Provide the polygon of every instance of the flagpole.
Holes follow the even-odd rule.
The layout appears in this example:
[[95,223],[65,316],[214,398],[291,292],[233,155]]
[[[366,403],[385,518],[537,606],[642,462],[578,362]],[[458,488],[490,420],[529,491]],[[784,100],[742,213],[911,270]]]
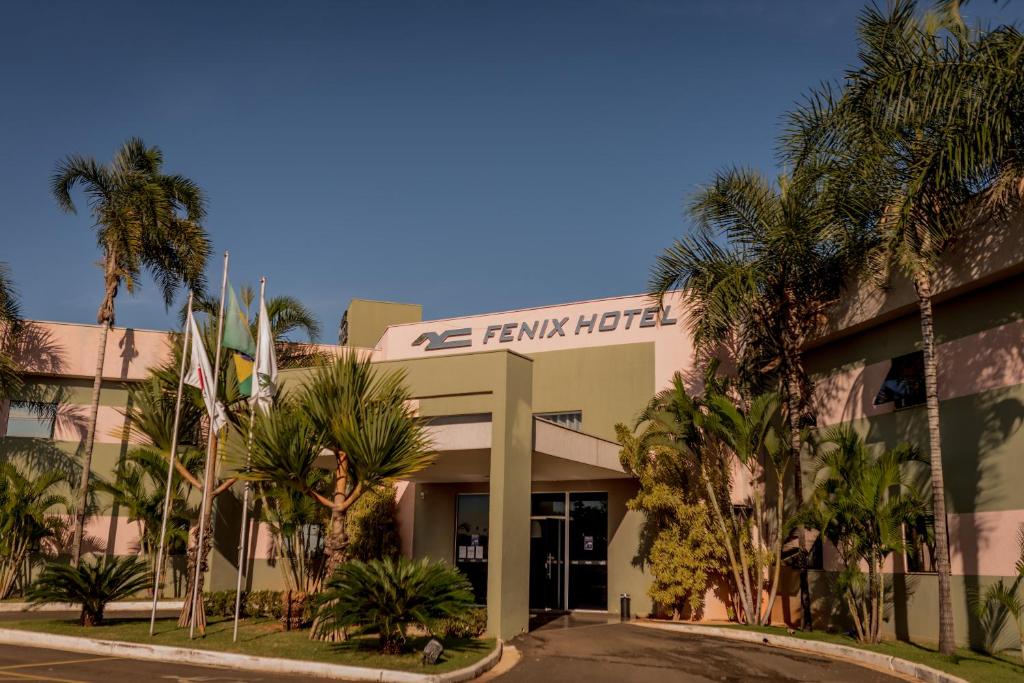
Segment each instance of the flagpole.
[[[204,474],[204,483],[197,543],[190,614],[189,638],[193,639],[197,617],[197,609],[199,593],[199,584],[203,555],[203,545],[205,538],[206,517],[211,503],[210,498],[212,491],[212,480],[216,470],[214,466],[216,435],[213,416],[211,417]],[[217,388],[219,381],[219,373],[223,327],[224,303],[228,275],[229,253],[225,250],[218,317],[218,326],[214,368],[212,379],[214,405],[216,409]]]
[[188,298],[186,322],[182,348],[182,354],[176,398],[172,437],[162,519],[155,570],[155,576],[149,635],[154,636],[156,615],[167,524],[171,501],[172,482],[174,472],[179,430],[181,405],[183,394],[184,378],[188,355],[188,347],[190,336],[190,327],[189,320],[192,310],[193,294],[190,290]]
[[[242,518],[239,543],[239,548],[233,633],[233,642],[237,642],[240,613],[242,582],[246,557],[246,548],[248,533],[248,520],[250,489],[250,482],[246,481],[244,486]],[[253,425],[256,401],[254,399],[259,392],[259,378],[254,372],[251,381],[249,408],[249,415],[250,419],[248,433],[246,466],[248,466],[251,455],[251,449],[253,437]],[[261,276],[260,287],[258,317],[262,315],[264,300],[266,278]]]

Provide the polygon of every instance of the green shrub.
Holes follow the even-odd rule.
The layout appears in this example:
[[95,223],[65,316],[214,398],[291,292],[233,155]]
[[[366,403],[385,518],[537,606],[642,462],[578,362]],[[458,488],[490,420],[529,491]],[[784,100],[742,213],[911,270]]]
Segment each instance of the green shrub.
[[282,591],[262,590],[249,592],[246,599],[247,613],[251,616],[279,619],[283,616]]
[[105,557],[83,560],[77,568],[57,563],[48,563],[28,593],[29,601],[34,605],[57,602],[73,603],[81,605],[80,623],[84,626],[102,625],[106,605],[112,601],[128,598],[152,585],[152,580],[147,563],[135,556]]
[[326,588],[317,601],[318,628],[320,634],[355,628],[379,634],[379,648],[386,653],[399,653],[405,645],[407,625],[419,623],[429,627],[440,619],[463,616],[473,605],[472,589],[467,579],[457,570],[442,562],[432,562],[426,559],[416,561],[399,557],[365,562],[354,560],[341,565],[327,583]]
[[349,559],[367,561],[399,556],[400,551],[400,537],[398,532],[396,491],[392,485],[386,485],[364,493],[350,509],[346,517],[346,531],[349,541],[347,551]]
[[433,625],[432,634],[445,638],[469,639],[479,637],[486,631],[487,623],[487,608],[475,608],[462,615],[440,619]]
[[[234,617],[236,591],[230,590],[210,592],[204,596],[206,611],[209,616]],[[246,595],[243,591],[240,608],[243,615],[247,615],[246,600]]]

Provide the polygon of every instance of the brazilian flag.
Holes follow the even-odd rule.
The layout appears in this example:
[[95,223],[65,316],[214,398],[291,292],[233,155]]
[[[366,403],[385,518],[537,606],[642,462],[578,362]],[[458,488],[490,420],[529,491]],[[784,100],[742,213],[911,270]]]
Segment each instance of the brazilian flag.
[[229,284],[228,291],[228,299],[224,322],[223,346],[233,351],[233,359],[241,395],[248,396],[252,395],[252,386],[254,359],[256,345],[253,339],[248,319],[239,305],[234,289]]

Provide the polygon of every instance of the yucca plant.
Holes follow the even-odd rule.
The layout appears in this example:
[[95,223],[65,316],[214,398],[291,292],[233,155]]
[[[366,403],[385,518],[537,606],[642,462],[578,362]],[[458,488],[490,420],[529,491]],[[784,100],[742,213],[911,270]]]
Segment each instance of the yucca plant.
[[[257,415],[254,430],[252,458],[241,476],[252,481],[288,486],[312,498],[329,513],[329,525],[325,540],[326,568],[328,576],[347,559],[346,519],[348,510],[366,492],[395,479],[402,479],[429,466],[435,457],[425,428],[412,411],[402,372],[375,370],[369,360],[347,351],[333,363],[315,369],[306,385],[294,394],[294,404],[281,404],[267,416]],[[318,462],[324,449],[332,454],[330,480],[323,480]]]
[[127,598],[149,587],[152,581],[147,563],[134,556],[102,557],[79,563],[77,567],[49,562],[28,593],[29,601],[34,605],[57,602],[81,605],[80,622],[81,626],[97,626],[103,623],[105,607],[109,602]]
[[411,624],[430,625],[438,619],[463,616],[473,607],[474,600],[470,583],[459,571],[442,562],[432,562],[426,559],[416,560],[400,557],[367,562],[351,561],[341,565],[329,581],[317,604],[317,628],[328,633],[359,627],[379,634],[379,647],[382,652],[392,654],[400,652],[406,644],[406,629]]

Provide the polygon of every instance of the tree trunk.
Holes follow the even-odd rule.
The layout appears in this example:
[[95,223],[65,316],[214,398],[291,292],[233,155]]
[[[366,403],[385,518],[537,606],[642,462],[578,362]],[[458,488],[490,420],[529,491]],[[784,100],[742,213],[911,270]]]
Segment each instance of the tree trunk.
[[90,414],[81,467],[81,475],[77,498],[78,508],[76,512],[71,558],[72,565],[77,567],[80,561],[87,509],[91,471],[91,465],[98,415],[98,411],[101,392],[106,346],[110,323],[103,321],[101,325],[97,354],[97,359],[92,392]]
[[954,654],[955,642],[950,583],[951,575],[941,443],[939,403],[937,387],[937,365],[934,336],[931,277],[927,271],[920,271],[914,277],[919,303],[924,366],[924,373],[931,472],[932,498],[934,521],[935,556],[939,593],[939,651],[946,655]]
[[205,633],[206,619],[203,593],[205,574],[208,568],[209,553],[212,546],[212,514],[206,520],[207,525],[203,543],[203,552],[197,554],[196,550],[199,526],[195,526],[195,533],[190,535],[190,543],[187,555],[186,570],[187,574],[183,605],[179,617],[178,624],[179,628],[188,628],[190,623],[192,614],[191,606],[196,574],[195,568],[197,560],[201,563],[198,580],[197,616],[196,626],[199,633]]
[[[803,509],[804,503],[801,456],[802,448],[800,429],[803,412],[803,399],[804,373],[800,347],[796,342],[799,322],[796,318],[794,295],[787,290],[786,325],[787,329],[784,335],[784,355],[783,364],[785,376],[787,418],[789,423],[791,459],[793,463],[795,509],[798,513]],[[798,544],[797,565],[799,577],[800,604],[801,608],[800,629],[807,631],[812,630],[813,626],[808,570],[808,550],[806,540],[806,527],[800,523],[796,528]]]

